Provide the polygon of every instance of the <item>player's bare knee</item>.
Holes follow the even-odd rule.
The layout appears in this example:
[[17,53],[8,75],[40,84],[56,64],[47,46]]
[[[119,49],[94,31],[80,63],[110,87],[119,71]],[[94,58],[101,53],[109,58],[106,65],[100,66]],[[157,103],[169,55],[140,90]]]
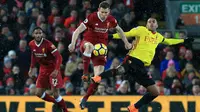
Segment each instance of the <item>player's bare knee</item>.
[[160,93],[158,89],[157,88],[153,91],[151,91],[151,93],[153,96],[157,96],[161,94]]
[[60,94],[59,95],[59,90],[57,89],[53,89],[53,96],[54,98],[58,98]]
[[84,48],[85,46],[85,50],[91,53],[92,53],[92,52],[94,48],[94,47],[91,43],[87,42],[86,44],[85,42]]
[[37,92],[35,93],[37,97],[41,98],[40,97],[44,94],[43,93],[39,91],[35,91]]
[[158,89],[155,90],[157,91],[154,91],[152,95],[155,96],[161,95],[160,94],[160,93]]
[[148,86],[147,89],[153,96],[158,96],[160,93],[156,86],[154,85],[150,85],[152,86]]

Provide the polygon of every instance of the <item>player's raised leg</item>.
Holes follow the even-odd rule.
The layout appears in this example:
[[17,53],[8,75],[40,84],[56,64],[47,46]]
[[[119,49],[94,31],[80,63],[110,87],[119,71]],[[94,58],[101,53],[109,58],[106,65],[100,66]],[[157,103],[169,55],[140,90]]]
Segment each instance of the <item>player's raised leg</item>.
[[[92,61],[94,65],[94,69],[93,67],[94,71],[94,75],[97,76],[101,74],[104,70],[104,66],[106,62],[106,60],[105,56],[99,56],[97,57],[92,57]],[[93,95],[97,88],[99,84],[99,82],[96,83],[92,82],[89,86],[89,87],[86,94],[81,100],[80,105],[81,109],[84,109],[86,105],[86,103],[88,99],[91,95]]]
[[94,49],[94,47],[92,43],[84,41],[83,44],[84,49],[83,47],[84,51],[83,52],[83,61],[84,67],[82,79],[85,81],[89,81],[88,80],[89,71],[88,73],[90,62],[90,61],[93,49]]

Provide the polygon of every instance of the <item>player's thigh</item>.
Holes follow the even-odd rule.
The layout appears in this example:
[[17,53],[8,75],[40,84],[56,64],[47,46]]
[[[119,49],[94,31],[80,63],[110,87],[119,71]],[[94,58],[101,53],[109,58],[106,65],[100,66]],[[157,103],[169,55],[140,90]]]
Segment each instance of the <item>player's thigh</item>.
[[62,76],[60,72],[60,70],[56,78],[53,78],[53,77],[49,75],[49,82],[51,86],[51,88],[62,88],[64,83],[63,82]]
[[136,83],[137,81],[138,83],[139,84],[147,88],[147,87],[151,86],[155,84],[155,81],[146,73],[145,73],[136,72],[132,74],[135,79]]
[[94,75],[98,75],[101,74],[104,70],[104,65],[96,65],[98,66],[94,66]]
[[36,81],[36,88],[46,88],[44,89],[50,88],[49,79],[48,74],[50,73],[46,72],[40,72]]
[[[106,63],[107,59],[106,61],[106,56],[96,56],[92,55],[91,59],[94,67],[94,70],[97,70],[93,72],[96,72],[93,74],[97,75],[98,75],[104,71],[104,67]],[[97,74],[95,74],[95,73],[96,73]]]

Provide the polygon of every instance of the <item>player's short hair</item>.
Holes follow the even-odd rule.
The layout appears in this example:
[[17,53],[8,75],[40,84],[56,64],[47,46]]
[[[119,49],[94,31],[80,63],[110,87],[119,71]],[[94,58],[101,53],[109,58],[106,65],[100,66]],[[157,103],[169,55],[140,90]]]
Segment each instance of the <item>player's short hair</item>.
[[45,33],[43,29],[40,27],[35,27],[32,32],[32,35],[35,30],[40,30],[44,33]]
[[104,1],[99,4],[99,8],[104,8],[105,9],[109,8],[110,10],[110,4],[106,1]]

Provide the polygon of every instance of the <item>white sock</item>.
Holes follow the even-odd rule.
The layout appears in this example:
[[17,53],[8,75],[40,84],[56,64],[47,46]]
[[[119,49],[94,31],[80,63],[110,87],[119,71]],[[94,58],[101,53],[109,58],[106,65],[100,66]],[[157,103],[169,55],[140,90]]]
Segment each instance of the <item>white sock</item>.
[[46,93],[44,92],[42,96],[39,98],[43,99],[45,97]]
[[88,53],[84,52],[83,55],[87,57],[91,57],[91,53]]
[[56,100],[55,98],[56,102],[60,102],[62,99],[62,97],[60,95]]

